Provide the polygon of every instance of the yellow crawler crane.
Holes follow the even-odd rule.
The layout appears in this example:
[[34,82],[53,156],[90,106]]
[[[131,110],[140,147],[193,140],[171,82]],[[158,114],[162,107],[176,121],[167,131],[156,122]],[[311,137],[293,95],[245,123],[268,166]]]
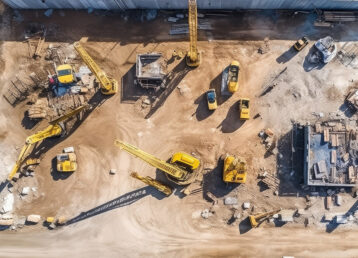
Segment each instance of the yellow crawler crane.
[[141,159],[149,164],[154,167],[164,172],[169,180],[179,185],[187,185],[193,182],[197,174],[200,161],[186,153],[182,152],[175,153],[172,157],[170,163],[169,163],[141,150],[134,146],[123,142],[116,139],[115,144],[116,146]]
[[168,186],[167,186],[156,180],[148,176],[144,177],[138,175],[138,173],[134,172],[130,173],[131,177],[135,178],[145,183],[146,184],[155,188],[159,191],[163,193],[167,196],[170,196],[172,193],[172,189]]
[[118,81],[112,78],[108,77],[104,71],[102,70],[81,45],[79,42],[75,42],[74,45],[75,50],[77,51],[85,63],[92,72],[95,75],[101,86],[101,90],[102,94],[107,95],[112,95],[118,92]]
[[200,53],[198,52],[197,45],[197,29],[198,25],[197,12],[197,5],[196,0],[188,0],[188,13],[189,11],[188,18],[189,31],[190,43],[190,47],[186,57],[186,61],[187,65],[191,67],[198,67],[201,61]]
[[59,118],[50,122],[50,124],[47,128],[42,131],[40,131],[26,138],[24,147],[23,147],[17,160],[13,168],[8,177],[9,182],[14,176],[17,172],[25,160],[30,149],[34,144],[47,138],[61,135],[63,131],[63,129],[60,125],[61,122],[75,115],[80,112],[88,106],[80,106]]

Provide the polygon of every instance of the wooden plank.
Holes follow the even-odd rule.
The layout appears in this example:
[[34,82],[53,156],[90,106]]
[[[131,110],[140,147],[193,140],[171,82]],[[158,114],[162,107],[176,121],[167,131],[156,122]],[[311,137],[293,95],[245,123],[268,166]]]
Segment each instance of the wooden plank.
[[335,164],[337,159],[337,155],[336,150],[332,150],[331,153],[331,163],[334,164]]
[[330,138],[329,135],[330,137],[329,130],[328,128],[325,128],[323,132],[324,132],[324,142],[329,142]]
[[337,147],[338,146],[338,142],[337,135],[335,134],[331,134],[331,143],[332,147]]
[[322,132],[322,128],[320,123],[316,123],[315,126],[315,132],[320,133]]
[[351,183],[355,182],[356,180],[355,174],[354,172],[354,168],[353,166],[349,166],[348,171],[348,179],[350,182]]

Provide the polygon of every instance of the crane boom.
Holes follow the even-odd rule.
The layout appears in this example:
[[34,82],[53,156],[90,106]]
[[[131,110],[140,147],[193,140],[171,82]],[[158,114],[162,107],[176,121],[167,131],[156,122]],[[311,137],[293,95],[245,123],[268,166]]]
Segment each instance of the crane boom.
[[57,119],[50,122],[50,124],[47,128],[32,135],[26,138],[24,147],[23,147],[15,164],[8,177],[8,180],[11,180],[17,172],[24,161],[32,145],[47,138],[55,136],[60,136],[63,131],[62,127],[58,124],[61,122],[75,115],[80,112],[87,107],[88,107],[88,105],[84,105],[77,108],[71,111]]
[[200,63],[200,55],[197,48],[197,29],[198,25],[197,14],[197,5],[196,0],[188,0],[188,13],[189,11],[188,20],[189,30],[190,44],[189,51],[187,55],[186,61],[188,66],[195,67],[199,65]]
[[133,172],[129,175],[131,175],[131,177],[135,178],[141,181],[146,184],[155,188],[159,191],[164,193],[164,194],[168,196],[172,194],[172,189],[168,186],[167,186],[156,180],[148,176],[144,177],[143,177],[137,174],[139,173]]
[[188,173],[187,171],[157,158],[154,156],[141,150],[134,146],[127,143],[121,142],[123,141],[116,140],[115,143],[116,146],[141,159],[146,162],[152,166],[157,168],[161,170],[176,179],[180,180],[186,177]]
[[92,72],[94,74],[101,85],[101,92],[105,95],[112,95],[118,92],[118,81],[114,79],[107,76],[105,72],[101,69],[88,53],[81,45],[79,42],[75,42],[74,45],[75,50],[77,51],[85,63]]

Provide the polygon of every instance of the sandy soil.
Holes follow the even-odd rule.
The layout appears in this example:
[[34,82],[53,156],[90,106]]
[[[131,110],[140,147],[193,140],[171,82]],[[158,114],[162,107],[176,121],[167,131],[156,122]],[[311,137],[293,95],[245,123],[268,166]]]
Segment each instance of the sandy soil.
[[[323,112],[327,116],[339,108],[347,89],[357,78],[353,68],[346,68],[337,60],[322,68],[310,70],[305,60],[312,44],[296,55],[287,50],[304,31],[314,39],[329,32],[312,27],[312,16],[297,15],[293,18],[279,16],[274,19],[267,15],[244,14],[240,16],[209,19],[215,29],[209,33],[200,32],[199,48],[203,56],[202,64],[195,70],[185,70],[182,61],[173,59],[170,68],[181,72],[181,79],[160,108],[146,119],[139,100],[135,103],[122,102],[120,93],[103,101],[77,129],[62,140],[49,140],[40,145],[47,151],[40,154],[41,162],[33,178],[23,178],[17,188],[27,185],[39,187],[37,191],[24,199],[16,198],[16,214],[25,215],[36,213],[44,217],[58,215],[74,218],[69,226],[50,231],[40,226],[25,227],[19,232],[2,232],[0,249],[6,257],[49,257],[62,257],[69,254],[81,257],[108,256],[124,257],[143,256],[203,257],[218,256],[248,257],[293,255],[297,257],[352,257],[357,255],[355,236],[357,229],[347,232],[339,229],[328,235],[318,223],[305,227],[301,224],[288,224],[281,227],[270,225],[243,233],[238,222],[227,224],[233,210],[220,203],[213,216],[204,221],[199,213],[212,205],[205,198],[205,193],[211,190],[220,200],[226,196],[237,196],[240,202],[249,201],[255,206],[255,212],[279,208],[295,209],[305,207],[304,199],[293,196],[274,196],[271,191],[261,191],[256,178],[261,168],[280,173],[291,173],[291,168],[277,167],[277,159],[273,155],[264,159],[265,150],[257,135],[264,127],[271,127],[280,137],[289,134],[292,121],[313,122],[316,118],[311,112]],[[10,79],[20,70],[31,70],[28,54],[22,37],[26,22],[33,21],[44,23],[55,31],[47,38],[47,43],[70,43],[80,39],[93,57],[110,75],[119,80],[132,68],[137,53],[159,51],[170,61],[173,50],[187,50],[186,38],[168,36],[169,24],[163,22],[164,16],[149,22],[140,22],[134,14],[128,16],[97,16],[79,12],[66,11],[64,19],[56,11],[51,18],[44,18],[41,12],[23,12],[23,23],[12,22],[12,26],[2,32],[0,85],[3,93]],[[134,171],[164,180],[163,174],[115,147],[113,143],[116,138],[125,141],[166,160],[173,152],[181,150],[198,155],[206,172],[197,186],[203,192],[183,198],[178,188],[172,196],[165,198],[154,190],[129,177],[129,172]],[[1,176],[6,176],[17,156],[16,146],[21,146],[26,136],[46,126],[44,122],[29,130],[20,126],[24,110],[24,102],[14,108],[5,101],[0,100]],[[219,108],[211,114],[207,109],[204,94],[208,88],[219,88],[221,70],[234,59],[241,63],[240,90],[227,100],[221,100]],[[221,181],[219,158],[224,153],[239,154],[247,159],[249,167],[248,181],[246,185],[228,188]],[[52,171],[52,159],[66,146],[75,146],[78,156],[79,170],[65,178]],[[252,105],[251,115],[260,113],[261,117],[243,123],[238,120],[237,102],[240,97],[250,97]],[[335,40],[355,40],[349,26],[335,28],[340,37]],[[259,95],[286,66],[286,71],[277,79],[275,88],[263,97]],[[257,52],[265,37],[269,37],[270,52],[262,55]],[[323,202],[318,198],[317,217],[324,214]],[[348,209],[355,200],[348,197],[342,211]],[[111,168],[118,169],[117,175],[108,175]],[[243,218],[249,214],[239,208]],[[292,188],[294,195],[299,188]],[[285,160],[290,154],[283,153]]]

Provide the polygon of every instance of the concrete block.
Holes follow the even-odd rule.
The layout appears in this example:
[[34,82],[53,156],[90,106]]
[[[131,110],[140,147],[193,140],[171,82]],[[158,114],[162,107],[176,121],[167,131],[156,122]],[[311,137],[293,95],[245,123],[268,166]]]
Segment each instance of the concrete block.
[[11,193],[7,195],[4,199],[3,205],[2,208],[2,212],[4,213],[11,212],[13,209],[14,199],[14,195]]
[[238,199],[234,197],[226,197],[224,200],[224,204],[227,205],[236,205],[238,203]]
[[250,202],[244,202],[243,205],[244,210],[245,209],[249,209],[251,205]]
[[23,187],[22,192],[21,190],[21,195],[28,195],[30,192],[30,187]]
[[344,215],[337,215],[336,218],[336,223],[341,224],[346,224],[348,221],[347,217]]
[[31,214],[33,215],[29,215],[26,220],[28,222],[36,224],[40,222],[41,220],[41,216],[39,215]]
[[72,153],[76,150],[73,149],[75,148],[71,146],[72,147],[67,147],[63,149],[63,152],[66,153]]

